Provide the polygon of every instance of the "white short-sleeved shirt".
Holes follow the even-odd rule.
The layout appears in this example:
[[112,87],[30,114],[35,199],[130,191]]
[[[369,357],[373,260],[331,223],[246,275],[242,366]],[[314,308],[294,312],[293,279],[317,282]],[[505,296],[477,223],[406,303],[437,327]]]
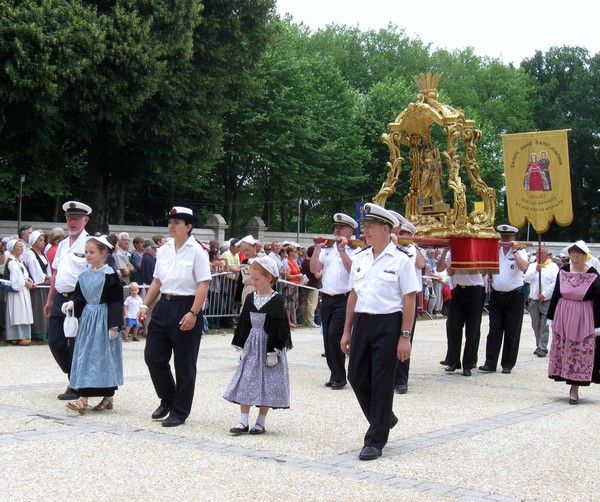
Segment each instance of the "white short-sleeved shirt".
[[[543,266],[541,271],[542,293],[546,301],[550,300],[552,296],[559,271],[558,265],[550,261],[547,265]],[[537,269],[538,262],[535,262],[530,264],[524,276],[524,282],[530,283],[530,290],[529,299],[538,300],[539,296],[539,273]]]
[[129,295],[124,302],[124,306],[127,307],[127,319],[135,319],[140,308],[143,302],[142,298],[139,295],[135,297]]
[[52,266],[56,271],[54,285],[58,293],[69,293],[74,291],[79,275],[85,270],[87,263],[85,256],[85,245],[88,234],[84,229],[74,243],[70,246],[70,238],[68,237],[60,241]]
[[[473,274],[471,273],[454,273],[452,279],[452,283],[456,286],[485,286],[485,283],[482,274],[478,273]],[[451,251],[446,254],[445,262],[447,267],[451,267]]]
[[415,271],[420,284],[422,285],[423,280],[422,279],[422,269],[418,268],[416,264],[417,257],[417,253],[421,253],[414,244],[411,244],[407,246],[400,246],[403,251],[405,251],[415,267]]
[[158,249],[156,265],[153,276],[161,281],[160,293],[169,294],[181,296],[192,296],[196,295],[199,282],[211,280],[210,266],[207,253],[191,235],[176,253],[174,239],[172,239]]
[[[350,273],[345,268],[340,254],[336,245],[322,249],[319,258],[319,262],[323,265],[322,286],[321,291],[326,294],[333,295],[348,293],[352,288],[349,284]],[[348,256],[352,259],[360,252],[360,248],[353,248],[346,246],[345,251]]]
[[[501,248],[499,254],[500,267],[499,274],[492,274],[492,288],[497,291],[506,292],[516,289],[524,285],[524,273],[519,269],[512,248],[505,252],[505,249]],[[523,257],[526,261],[528,259],[525,250],[517,250],[516,253]]]
[[349,286],[355,290],[357,297],[355,311],[360,313],[381,314],[389,314],[402,311],[403,307],[403,296],[410,293],[420,291],[421,287],[418,281],[414,265],[407,255],[390,242],[375,260],[371,246],[355,256],[350,274]]

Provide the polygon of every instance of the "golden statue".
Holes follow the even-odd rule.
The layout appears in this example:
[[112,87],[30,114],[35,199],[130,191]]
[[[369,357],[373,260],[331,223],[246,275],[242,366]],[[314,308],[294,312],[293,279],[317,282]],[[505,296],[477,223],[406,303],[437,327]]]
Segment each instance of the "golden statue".
[[[495,191],[487,186],[480,176],[480,171],[476,155],[476,143],[481,137],[481,132],[473,128],[474,121],[465,119],[464,113],[438,101],[437,88],[441,75],[428,73],[415,78],[419,91],[417,101],[408,105],[388,127],[389,132],[381,136],[381,141],[389,147],[390,159],[386,164],[389,170],[386,180],[373,200],[377,205],[385,206],[386,201],[395,191],[395,186],[406,158],[402,157],[402,149],[408,149],[408,157],[411,168],[409,191],[405,198],[405,217],[417,227],[417,235],[423,237],[466,237],[497,238],[494,222],[497,203]],[[467,211],[466,187],[463,183],[460,174],[461,167],[466,171],[472,190],[481,200],[484,209]],[[441,127],[446,139],[446,149],[441,152],[432,142],[431,130],[433,126]],[[453,194],[453,207],[443,201],[442,186],[446,186]],[[447,169],[445,185],[442,159]]]

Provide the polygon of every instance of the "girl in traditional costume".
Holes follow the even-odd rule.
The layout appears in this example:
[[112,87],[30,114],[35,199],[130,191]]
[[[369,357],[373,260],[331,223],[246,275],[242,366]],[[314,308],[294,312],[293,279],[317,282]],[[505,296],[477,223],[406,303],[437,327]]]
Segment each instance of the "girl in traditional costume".
[[64,314],[68,310],[73,310],[76,317],[80,317],[79,328],[74,349],[70,382],[69,386],[78,392],[80,399],[66,403],[68,407],[82,414],[88,409],[88,397],[102,397],[101,401],[93,408],[94,412],[113,408],[113,396],[118,386],[123,384],[123,369],[122,340],[118,330],[123,324],[123,290],[118,277],[112,268],[105,263],[109,250],[113,247],[107,240],[105,236],[88,238],[85,245],[85,255],[88,266],[78,279],[73,300],[65,303],[62,307]]
[[[270,258],[265,256],[256,259],[249,269],[255,291],[247,297],[231,344],[241,351],[241,360],[237,370],[223,396],[228,401],[240,404],[241,412],[240,421],[229,431],[235,435],[244,433],[259,434],[265,433],[265,421],[269,408],[290,408],[290,392],[289,375],[286,351],[292,348],[290,329],[287,319],[282,296],[276,292],[272,288],[278,277],[277,264]],[[252,405],[260,408],[255,425],[249,430],[249,412]]]

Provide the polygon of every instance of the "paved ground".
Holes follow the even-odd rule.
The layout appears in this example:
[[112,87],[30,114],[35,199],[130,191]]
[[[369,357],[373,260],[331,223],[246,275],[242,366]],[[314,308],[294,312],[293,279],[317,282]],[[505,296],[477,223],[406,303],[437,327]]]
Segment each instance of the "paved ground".
[[[554,383],[546,377],[547,360],[533,356],[533,335],[526,315],[518,365],[511,375],[473,373],[473,377],[445,373],[438,362],[445,354],[445,322],[442,318],[417,323],[408,395],[395,396],[394,410],[400,419],[380,460],[362,463],[357,456],[367,424],[349,387],[336,392],[322,386],[328,377],[318,328],[294,330],[294,348],[289,354],[292,389],[292,409],[272,411],[267,420],[266,435],[232,437],[227,430],[238,421],[238,408],[220,397],[237,365],[229,334],[208,334],[202,341],[194,411],[184,426],[167,430],[148,417],[158,404],[143,359],[144,342],[124,344],[126,383],[117,393],[114,410],[78,416],[55,398],[67,382],[52,359],[47,346],[0,347],[0,500],[243,500],[411,500],[420,501],[459,500],[509,501],[518,500],[600,500],[600,478],[594,471],[600,460],[597,435],[600,392],[596,386],[581,391],[579,406],[568,406],[566,385]],[[485,336],[479,353],[482,364],[485,345]],[[482,332],[487,335],[487,317]]]

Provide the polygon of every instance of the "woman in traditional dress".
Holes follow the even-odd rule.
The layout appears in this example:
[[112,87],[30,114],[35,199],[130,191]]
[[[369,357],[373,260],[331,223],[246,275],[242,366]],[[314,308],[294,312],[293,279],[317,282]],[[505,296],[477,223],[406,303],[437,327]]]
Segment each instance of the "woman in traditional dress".
[[[270,408],[290,408],[290,393],[289,374],[286,351],[292,348],[290,329],[286,319],[283,298],[271,288],[278,278],[278,269],[273,259],[266,256],[257,258],[250,268],[250,275],[256,290],[247,297],[231,344],[242,351],[240,364],[223,396],[228,401],[240,404],[241,413],[240,420],[230,431],[234,435],[245,433],[256,435],[264,433],[267,413]],[[251,405],[259,407],[259,414],[253,428],[249,430],[249,413]]]
[[548,322],[552,330],[552,340],[548,372],[549,378],[559,381],[565,381],[570,387],[569,404],[574,405],[578,404],[580,386],[589,386],[591,382],[600,383],[600,354],[597,348],[597,334],[600,334],[600,276],[596,269],[585,263],[590,252],[588,246],[581,239],[568,248],[570,263],[564,266],[559,273],[547,316]]
[[46,303],[49,292],[50,278],[50,273],[49,262],[44,253],[45,243],[45,236],[41,231],[37,230],[30,234],[28,239],[30,248],[25,254],[24,258],[24,262],[30,274],[32,280],[37,287],[31,290],[31,298],[34,321],[31,330],[32,338],[42,339],[46,339],[48,328],[48,318],[44,314],[44,307]]
[[24,251],[24,245],[23,241],[13,239],[7,243],[7,250],[12,255],[7,261],[5,267],[4,279],[9,280],[13,291],[6,294],[6,340],[11,342],[14,345],[22,345],[26,346],[31,344],[31,326],[33,323],[33,317],[30,290],[36,287],[30,279],[28,271],[21,259]]
[[81,317],[73,357],[69,386],[78,392],[80,399],[66,403],[68,407],[84,415],[87,409],[89,397],[102,397],[101,401],[93,408],[94,412],[113,408],[113,396],[118,386],[123,384],[123,370],[122,341],[118,330],[123,324],[123,289],[116,273],[105,262],[111,246],[105,236],[95,237],[88,237],[85,246],[85,255],[88,266],[80,275],[76,286],[74,299],[63,304],[62,311],[73,310],[76,317]]

